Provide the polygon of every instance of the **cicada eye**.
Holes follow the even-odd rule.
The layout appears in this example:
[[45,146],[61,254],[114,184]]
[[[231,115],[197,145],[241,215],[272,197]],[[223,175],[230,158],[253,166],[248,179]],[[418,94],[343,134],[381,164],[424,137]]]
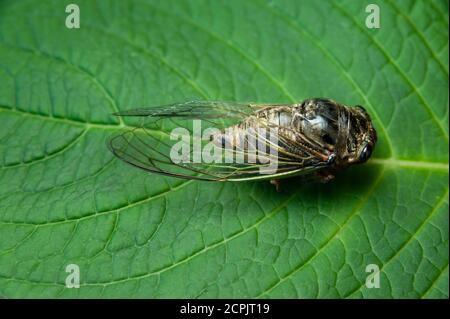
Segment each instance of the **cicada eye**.
[[362,162],[366,162],[370,157],[372,152],[372,148],[371,145],[367,144],[363,149],[360,154],[359,156],[359,160]]

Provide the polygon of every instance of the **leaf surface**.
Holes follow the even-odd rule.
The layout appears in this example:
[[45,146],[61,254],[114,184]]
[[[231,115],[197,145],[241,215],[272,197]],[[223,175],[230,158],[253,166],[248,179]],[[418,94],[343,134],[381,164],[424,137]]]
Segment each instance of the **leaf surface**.
[[[66,29],[65,1],[1,1],[0,7],[0,294],[5,297],[174,297],[375,298],[448,298],[448,240],[449,236],[448,177],[448,1],[380,1],[381,29],[366,29],[366,3],[359,1],[141,1],[76,1],[80,9],[80,29]],[[212,183],[176,180],[147,174],[116,160],[104,145],[109,136],[131,124],[110,114],[120,110],[198,99],[290,103],[313,97],[329,97],[348,105],[363,104],[372,117],[380,138],[369,163],[349,169],[327,185],[302,185],[291,179],[280,194],[268,183]],[[66,265],[77,264],[80,269],[80,289],[66,289]],[[380,271],[380,288],[367,288],[368,264],[376,264]]]

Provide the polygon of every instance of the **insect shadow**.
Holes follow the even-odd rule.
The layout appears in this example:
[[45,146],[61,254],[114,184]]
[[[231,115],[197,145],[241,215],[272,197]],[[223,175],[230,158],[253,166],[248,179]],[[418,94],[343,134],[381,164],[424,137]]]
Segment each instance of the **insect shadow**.
[[[348,168],[344,171],[338,172],[334,179],[326,183],[320,182],[318,178],[307,176],[303,177],[301,176],[280,180],[280,196],[291,196],[298,192],[298,199],[306,200],[313,194],[332,200],[350,194],[361,196],[367,192],[376,180],[381,171],[381,166],[377,165],[362,165]],[[274,186],[267,183],[260,183],[255,183],[255,187],[262,187],[261,191],[270,191],[275,192]]]

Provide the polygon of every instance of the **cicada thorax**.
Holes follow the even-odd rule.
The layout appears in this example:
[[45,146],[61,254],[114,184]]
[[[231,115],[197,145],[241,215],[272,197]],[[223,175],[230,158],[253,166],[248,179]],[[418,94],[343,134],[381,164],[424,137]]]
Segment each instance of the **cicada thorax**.
[[300,134],[301,138],[304,138],[308,140],[307,146],[314,149],[321,151],[323,156],[328,156],[330,164],[333,163],[334,168],[342,168],[359,161],[364,161],[359,158],[360,153],[364,147],[370,147],[368,152],[371,153],[371,148],[376,140],[376,133],[373,127],[369,116],[362,107],[349,107],[329,99],[316,99],[305,100],[302,104],[295,108],[292,124]]
[[294,110],[294,113],[292,125],[300,133],[311,142],[322,148],[324,148],[332,150],[338,141],[339,133],[339,116],[341,106],[333,101],[322,99],[316,99],[312,100],[307,100]]

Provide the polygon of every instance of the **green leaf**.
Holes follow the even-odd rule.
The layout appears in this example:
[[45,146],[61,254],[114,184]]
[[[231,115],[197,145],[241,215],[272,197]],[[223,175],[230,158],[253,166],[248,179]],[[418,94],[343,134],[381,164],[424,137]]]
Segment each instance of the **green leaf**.
[[[366,1],[148,1],[75,1],[80,7],[80,29],[65,28],[67,1],[1,1],[0,7],[0,294],[5,297],[162,297],[391,298],[449,298],[448,122],[448,1],[379,1],[381,28],[366,28]],[[379,137],[373,158],[366,164],[348,169],[327,185],[301,185],[294,179],[287,182],[280,194],[268,183],[209,183],[179,180],[147,174],[114,158],[104,145],[107,138],[127,125],[111,115],[113,111],[198,99],[291,103],[312,97],[329,97],[348,105],[363,104],[373,118]],[[79,265],[81,288],[65,288],[68,264]],[[380,287],[370,289],[365,285],[369,263],[379,266]]]

